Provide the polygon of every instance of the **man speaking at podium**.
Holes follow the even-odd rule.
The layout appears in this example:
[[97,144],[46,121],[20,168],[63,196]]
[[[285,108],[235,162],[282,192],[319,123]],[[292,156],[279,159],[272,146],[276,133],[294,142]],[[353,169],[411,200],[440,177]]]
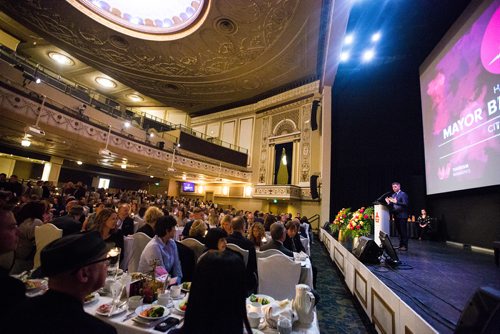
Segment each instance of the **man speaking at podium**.
[[400,237],[400,241],[399,250],[403,251],[407,251],[408,247],[407,221],[408,217],[408,196],[405,192],[401,191],[401,187],[399,182],[393,182],[392,185],[393,194],[389,197],[386,197],[385,200],[389,206],[391,214],[394,216],[394,221],[398,232]]

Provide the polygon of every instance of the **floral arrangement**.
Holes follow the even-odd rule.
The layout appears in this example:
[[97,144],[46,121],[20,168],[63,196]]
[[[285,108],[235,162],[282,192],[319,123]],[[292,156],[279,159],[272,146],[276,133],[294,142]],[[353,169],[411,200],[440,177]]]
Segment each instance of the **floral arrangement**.
[[362,207],[352,214],[352,216],[345,227],[344,232],[346,236],[354,237],[367,236],[372,233],[373,221],[374,208],[370,207],[366,208]]
[[341,230],[344,230],[352,216],[351,208],[342,208],[338,213],[335,218],[330,225],[330,230],[332,233],[336,233]]

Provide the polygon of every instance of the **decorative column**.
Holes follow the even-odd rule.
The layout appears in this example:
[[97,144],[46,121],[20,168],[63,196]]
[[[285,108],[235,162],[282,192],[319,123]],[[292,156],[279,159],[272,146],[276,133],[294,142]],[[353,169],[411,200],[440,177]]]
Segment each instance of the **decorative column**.
[[321,131],[321,148],[322,152],[321,171],[321,217],[320,226],[325,222],[330,220],[330,211],[331,177],[331,157],[332,153],[331,151],[333,146],[331,130],[332,120],[332,103],[331,98],[332,94],[332,90],[331,86],[325,86],[322,93],[322,106],[321,110],[322,114]]
[[50,162],[45,163],[42,176],[42,180],[45,181],[49,181],[54,183],[56,186],[59,178],[61,167],[64,161],[64,158],[54,157],[55,156],[51,157]]

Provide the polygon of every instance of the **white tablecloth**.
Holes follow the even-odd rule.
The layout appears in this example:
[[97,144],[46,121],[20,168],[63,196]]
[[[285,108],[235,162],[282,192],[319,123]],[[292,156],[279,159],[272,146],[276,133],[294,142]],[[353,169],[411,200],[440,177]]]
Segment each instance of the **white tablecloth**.
[[[104,316],[96,315],[96,309],[102,304],[111,302],[111,297],[101,296],[97,301],[87,305],[84,308],[86,312],[97,317],[102,320],[114,326],[119,334],[123,334],[154,333],[160,333],[159,331],[155,331],[154,328],[149,328],[136,324],[132,319],[128,319],[124,323],[123,319],[132,311],[127,311],[110,318]],[[320,334],[317,318],[316,311],[314,321],[311,325],[304,325],[297,322],[293,324],[293,334]],[[277,333],[277,330],[267,326],[261,331],[267,334],[273,334]],[[173,308],[172,313],[169,315],[180,319],[184,316],[178,314]]]

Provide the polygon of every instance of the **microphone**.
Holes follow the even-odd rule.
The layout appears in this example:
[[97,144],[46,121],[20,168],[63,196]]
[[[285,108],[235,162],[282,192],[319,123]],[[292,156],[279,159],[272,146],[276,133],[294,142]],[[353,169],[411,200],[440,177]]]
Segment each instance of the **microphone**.
[[384,204],[384,205],[386,204],[385,201],[382,200],[393,192],[390,191],[388,192],[387,192],[378,197],[373,203],[374,204]]

